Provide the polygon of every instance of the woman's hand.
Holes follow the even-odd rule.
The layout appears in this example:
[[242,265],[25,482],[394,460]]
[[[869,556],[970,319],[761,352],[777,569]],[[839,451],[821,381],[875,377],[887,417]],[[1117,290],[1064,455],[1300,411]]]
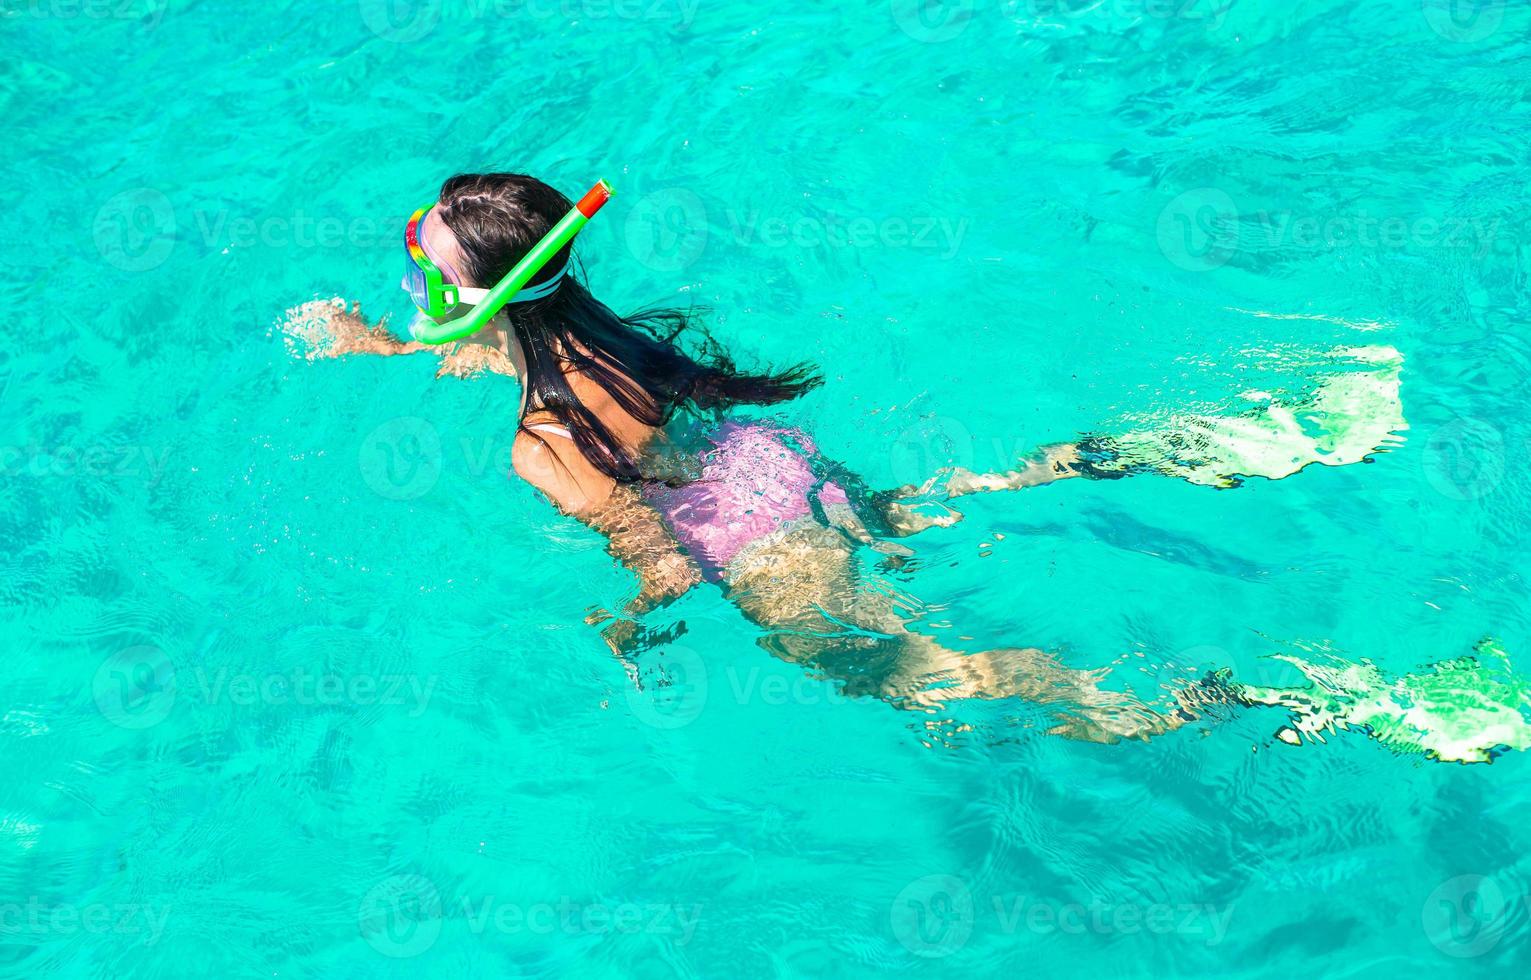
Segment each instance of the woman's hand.
[[387,331],[382,320],[376,325],[370,325],[362,314],[359,303],[348,306],[343,299],[309,301],[289,310],[282,326],[289,348],[311,360],[323,358],[365,353],[383,355],[407,353],[425,349],[421,344],[400,342]]
[[639,691],[643,689],[634,655],[655,646],[660,646],[674,642],[687,631],[685,622],[680,621],[659,629],[646,627],[637,620],[630,618],[614,618],[612,614],[603,608],[596,608],[589,611],[584,621],[589,625],[599,627],[601,636],[614,655],[623,665],[630,680]]
[[397,339],[385,328],[386,318],[373,325],[368,323],[357,303],[348,308],[344,300],[337,298],[332,300],[311,301],[289,310],[282,326],[289,349],[311,360],[361,354],[388,356],[429,351],[442,357],[436,376],[466,378],[488,371],[515,377],[515,371],[510,358],[499,349],[478,343],[435,346]]
[[436,377],[450,377],[467,378],[484,371],[488,371],[515,377],[514,367],[509,357],[499,349],[479,343],[467,343],[444,355]]

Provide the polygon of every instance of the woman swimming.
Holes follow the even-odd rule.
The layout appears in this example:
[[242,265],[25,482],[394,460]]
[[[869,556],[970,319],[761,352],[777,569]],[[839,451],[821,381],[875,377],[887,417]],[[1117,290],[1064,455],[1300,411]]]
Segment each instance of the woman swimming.
[[[1131,695],[1101,691],[1102,671],[1076,670],[1035,647],[960,653],[913,629],[896,596],[862,575],[857,551],[869,547],[898,558],[894,539],[961,519],[947,502],[971,493],[1032,487],[1067,478],[1112,478],[1150,469],[1212,484],[1229,482],[1217,421],[1179,419],[1173,455],[1149,434],[1049,446],[1007,473],[942,472],[925,484],[877,493],[821,453],[802,430],[729,416],[732,408],[781,404],[821,383],[808,364],[759,372],[742,371],[685,312],[651,309],[624,318],[599,301],[571,270],[572,243],[564,242],[501,311],[454,348],[399,340],[342,304],[313,303],[298,311],[328,342],[316,355],[441,353],[440,375],[505,374],[523,382],[519,419],[512,450],[513,470],[559,508],[606,535],[611,553],[638,576],[640,590],[621,618],[602,617],[605,635],[619,654],[642,645],[636,617],[704,582],[715,583],[765,634],[761,641],[773,654],[840,682],[848,695],[875,696],[901,707],[928,709],[959,698],[1015,698],[1057,706],[1052,732],[1099,742],[1161,733],[1192,719],[1199,705],[1234,698],[1193,693],[1161,713]],[[450,328],[469,301],[503,280],[572,212],[568,198],[529,175],[499,173],[452,177],[408,229],[412,267],[406,281],[422,311]],[[1271,411],[1266,432],[1282,458],[1263,471],[1241,447],[1239,472],[1278,477],[1312,462],[1353,461],[1378,447],[1376,432],[1337,435],[1322,459],[1281,443],[1292,427]],[[1384,385],[1396,386],[1397,368],[1380,350]],[[1383,435],[1403,424],[1383,417]]]

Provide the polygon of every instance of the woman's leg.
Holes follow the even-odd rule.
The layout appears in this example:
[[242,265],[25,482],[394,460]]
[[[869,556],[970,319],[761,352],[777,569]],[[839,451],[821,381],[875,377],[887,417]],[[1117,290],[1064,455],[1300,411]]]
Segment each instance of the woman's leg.
[[848,695],[876,697],[901,708],[929,711],[956,700],[1012,698],[1060,707],[1052,733],[1092,741],[1110,742],[1125,738],[1143,738],[1173,729],[1191,718],[1190,714],[1161,715],[1131,695],[1102,691],[1098,685],[1107,672],[1071,669],[1049,653],[1033,648],[1005,648],[969,654],[945,647],[931,637],[908,630],[908,616],[899,611],[900,598],[859,577],[852,543],[830,527],[811,526],[787,532],[748,548],[727,569],[727,595],[753,621],[769,632],[761,644],[775,655],[842,683]]
[[960,467],[944,468],[922,485],[908,485],[874,495],[873,502],[890,531],[899,536],[908,536],[935,526],[950,526],[962,518],[961,512],[946,506],[946,502],[971,494],[1028,488],[1076,477],[1092,475],[1075,444],[1058,444],[1041,448],[1014,470],[997,473],[979,473]]
[[945,469],[921,486],[910,485],[875,495],[874,500],[891,532],[900,536],[955,523],[963,516],[945,503],[968,494],[1033,487],[1067,478],[1114,479],[1141,473],[1158,473],[1201,485],[1228,489],[1251,477],[1279,480],[1312,465],[1338,466],[1361,462],[1400,443],[1408,426],[1401,409],[1400,381],[1403,358],[1396,349],[1380,345],[1337,349],[1316,355],[1323,370],[1315,374],[1313,388],[1291,399],[1253,390],[1241,396],[1251,404],[1246,412],[1235,414],[1176,413],[1137,420],[1137,425],[1117,436],[1091,436],[1072,443],[1045,447],[1015,470],[983,475],[960,467]]

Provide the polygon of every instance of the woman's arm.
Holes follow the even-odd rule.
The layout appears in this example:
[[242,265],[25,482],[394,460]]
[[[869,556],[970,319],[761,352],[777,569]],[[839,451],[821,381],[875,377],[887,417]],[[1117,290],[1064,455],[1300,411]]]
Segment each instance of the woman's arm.
[[682,552],[673,536],[656,511],[643,502],[636,490],[623,484],[614,487],[606,505],[586,515],[583,519],[606,536],[610,543],[610,553],[639,576],[640,593],[624,610],[629,616],[640,615],[677,598],[701,581],[700,571],[692,560]]
[[365,353],[384,356],[411,353],[427,350],[426,344],[400,341],[384,328],[382,320],[375,326],[367,322],[358,304],[346,305],[345,301],[338,299],[311,301],[289,310],[282,328],[293,347],[302,349],[302,353],[310,359]]
[[443,358],[436,376],[452,376],[465,378],[486,370],[511,376],[515,373],[509,358],[496,348],[474,343],[435,346],[397,339],[380,320],[376,325],[368,324],[357,303],[348,308],[342,300],[308,302],[288,312],[284,330],[291,339],[305,348],[304,353],[309,359],[364,354],[387,356],[431,352]]
[[639,594],[623,611],[633,617],[676,599],[702,580],[698,567],[682,551],[657,512],[647,505],[634,488],[621,484],[592,466],[569,439],[522,431],[513,444],[512,459],[516,473],[543,492],[563,512],[581,520],[608,537],[610,553],[639,577]]

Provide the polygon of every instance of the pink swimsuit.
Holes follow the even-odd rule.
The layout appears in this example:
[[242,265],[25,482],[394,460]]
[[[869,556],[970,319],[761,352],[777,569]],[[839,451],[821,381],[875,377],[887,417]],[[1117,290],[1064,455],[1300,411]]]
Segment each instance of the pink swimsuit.
[[831,482],[819,483],[807,456],[817,449],[802,431],[753,423],[727,422],[708,437],[714,448],[703,453],[701,478],[676,488],[655,481],[643,485],[643,498],[660,513],[680,544],[690,553],[710,579],[721,579],[723,569],[749,544],[812,514],[811,498],[817,486],[820,505],[849,503],[843,488]]
[[[677,487],[653,479],[642,485],[642,496],[661,516],[678,541],[696,561],[709,581],[721,581],[725,567],[748,545],[813,514],[811,500],[816,497],[821,506],[850,503],[844,489],[832,482],[821,482],[809,463],[809,455],[818,451],[809,437],[799,430],[758,423],[725,422],[707,437],[713,448],[702,453],[700,477]],[[567,428],[553,423],[531,423],[528,428],[570,438]]]

